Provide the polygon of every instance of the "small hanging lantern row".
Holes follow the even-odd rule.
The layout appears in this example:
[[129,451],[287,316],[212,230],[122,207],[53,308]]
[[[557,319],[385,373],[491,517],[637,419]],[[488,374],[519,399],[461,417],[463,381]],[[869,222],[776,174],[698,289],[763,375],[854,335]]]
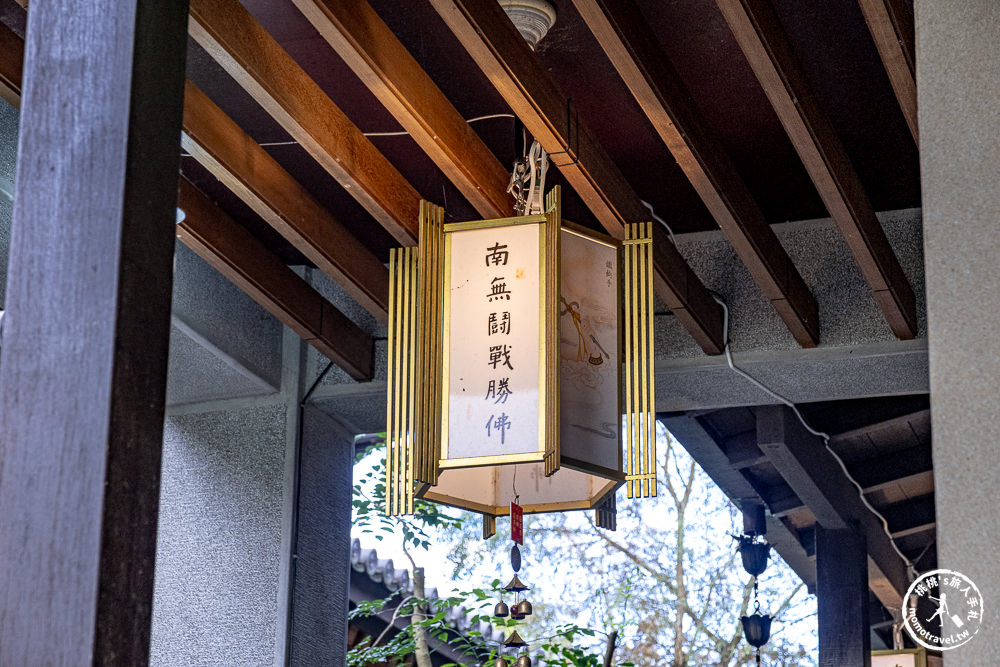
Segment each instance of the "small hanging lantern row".
[[743,566],[747,573],[755,577],[763,573],[767,566],[771,547],[768,543],[758,540],[756,535],[744,535],[736,537],[739,543],[738,549],[740,553]]
[[763,541],[766,530],[766,512],[762,503],[747,502],[741,505],[744,526],[742,535],[732,535],[737,542],[744,570],[753,577],[754,613],[740,618],[744,634],[749,644],[756,649],[756,663],[760,665],[760,648],[769,641],[772,617],[760,613],[758,578],[767,568],[771,545]]
[[754,613],[749,616],[741,616],[740,620],[746,640],[756,649],[756,663],[760,666],[760,648],[768,642],[772,617],[760,613],[758,578],[765,570],[767,566],[770,548],[769,544],[759,541],[756,533],[733,536],[739,543],[738,549],[740,553],[743,567],[753,578]]
[[[520,486],[524,512],[535,513],[598,508],[624,484],[630,498],[656,496],[656,474],[653,360],[652,223],[626,225],[625,240],[618,240],[562,220],[560,188],[556,187],[544,198],[544,211],[511,218],[445,224],[443,208],[421,202],[418,247],[393,250],[390,255],[390,300],[387,410],[386,511],[388,515],[412,514],[414,496],[483,514],[483,538],[495,534],[495,517],[507,514]],[[597,515],[600,526],[613,526],[614,500]]]

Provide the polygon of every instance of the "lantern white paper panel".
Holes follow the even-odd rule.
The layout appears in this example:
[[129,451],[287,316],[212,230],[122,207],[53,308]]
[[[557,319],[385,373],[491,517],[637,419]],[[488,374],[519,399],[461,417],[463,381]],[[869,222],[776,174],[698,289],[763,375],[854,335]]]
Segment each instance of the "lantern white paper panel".
[[508,513],[510,503],[516,496],[526,512],[553,511],[555,505],[561,505],[560,509],[589,509],[620,483],[602,477],[564,467],[550,477],[545,477],[544,463],[522,463],[498,466],[442,470],[438,485],[430,489],[425,496],[429,499],[456,505],[477,511],[502,515]]
[[449,357],[447,406],[448,418],[445,456],[448,460],[499,455],[534,453],[544,449],[539,437],[540,336],[539,327],[540,299],[540,224],[527,224],[495,228],[450,232],[450,279],[446,288],[450,296],[448,332]]
[[565,229],[561,237],[560,362],[561,447],[563,456],[594,466],[619,471],[621,454],[620,395],[618,252],[616,247]]
[[919,667],[923,664],[918,654],[901,652],[892,654],[886,653],[879,655],[873,654],[871,660],[871,667]]

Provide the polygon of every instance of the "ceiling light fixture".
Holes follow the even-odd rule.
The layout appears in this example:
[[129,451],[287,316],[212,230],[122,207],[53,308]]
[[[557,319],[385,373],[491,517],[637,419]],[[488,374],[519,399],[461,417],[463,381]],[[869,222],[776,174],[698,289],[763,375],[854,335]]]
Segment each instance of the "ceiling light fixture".
[[557,17],[555,7],[549,2],[545,0],[499,0],[499,3],[512,22],[534,51],[539,41],[544,38],[555,22]]

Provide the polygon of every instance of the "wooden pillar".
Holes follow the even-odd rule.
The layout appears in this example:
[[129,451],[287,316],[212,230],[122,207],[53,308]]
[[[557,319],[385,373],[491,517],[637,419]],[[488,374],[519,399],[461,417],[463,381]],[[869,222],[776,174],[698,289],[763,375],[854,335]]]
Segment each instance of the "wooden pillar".
[[172,261],[188,2],[181,0],[40,0],[31,3],[28,21],[16,188],[0,378],[0,665],[145,665],[148,657],[172,277]]
[[835,530],[825,529],[816,525],[817,603],[819,654],[819,667],[869,667],[871,663],[868,592],[868,557],[864,538],[859,531],[852,529]]
[[303,422],[298,458],[299,473],[296,495],[296,509],[293,529],[289,608],[287,612],[288,632],[288,664],[294,667],[324,664],[337,665],[346,662],[350,580],[350,537],[353,483],[354,437],[338,423],[315,407],[307,406],[300,416]]

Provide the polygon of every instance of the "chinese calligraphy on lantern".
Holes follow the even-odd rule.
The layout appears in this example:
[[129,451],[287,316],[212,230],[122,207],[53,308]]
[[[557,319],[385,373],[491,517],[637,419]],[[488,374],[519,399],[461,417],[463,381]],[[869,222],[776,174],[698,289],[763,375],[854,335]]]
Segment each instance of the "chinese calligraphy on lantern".
[[448,400],[449,419],[447,459],[535,452],[539,451],[539,362],[540,256],[539,227],[534,224],[451,232],[450,240],[449,371]]

